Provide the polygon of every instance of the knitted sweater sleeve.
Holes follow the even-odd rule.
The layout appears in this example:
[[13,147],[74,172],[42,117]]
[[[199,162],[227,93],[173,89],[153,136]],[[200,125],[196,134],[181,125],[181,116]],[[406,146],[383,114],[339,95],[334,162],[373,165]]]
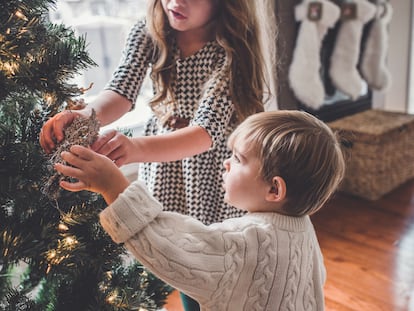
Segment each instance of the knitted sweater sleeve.
[[226,288],[230,286],[230,276],[238,271],[242,265],[243,253],[246,247],[242,232],[222,226],[206,226],[194,218],[176,213],[162,211],[162,206],[151,196],[140,182],[135,182],[128,187],[117,199],[100,214],[100,220],[103,227],[116,243],[124,243],[127,249],[143,264],[156,275],[174,287],[190,295],[199,301],[204,303],[218,295],[225,295]]

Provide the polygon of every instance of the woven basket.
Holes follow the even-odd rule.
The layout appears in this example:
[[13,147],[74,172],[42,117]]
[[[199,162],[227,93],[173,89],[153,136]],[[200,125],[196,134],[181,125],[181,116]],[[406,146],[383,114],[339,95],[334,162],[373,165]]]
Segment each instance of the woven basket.
[[359,113],[328,123],[334,131],[339,131],[350,143],[350,152],[347,160],[346,175],[340,187],[342,191],[370,200],[376,200],[405,182],[414,177],[414,115],[372,109]]

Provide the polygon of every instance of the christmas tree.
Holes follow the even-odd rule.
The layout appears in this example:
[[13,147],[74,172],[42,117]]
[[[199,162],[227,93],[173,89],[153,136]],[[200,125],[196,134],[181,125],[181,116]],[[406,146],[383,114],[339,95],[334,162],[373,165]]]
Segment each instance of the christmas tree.
[[114,243],[99,225],[98,214],[106,206],[101,196],[88,192],[70,193],[62,190],[55,198],[42,191],[44,185],[51,173],[48,157],[38,143],[41,127],[47,119],[67,107],[84,92],[82,88],[69,82],[80,71],[95,64],[86,51],[86,37],[78,37],[70,28],[50,23],[47,18],[49,10],[56,4],[54,0],[0,0],[0,169],[0,310],[48,310],[52,311],[95,310],[156,310],[161,308],[171,289],[148,272],[137,262],[130,258],[123,247]]

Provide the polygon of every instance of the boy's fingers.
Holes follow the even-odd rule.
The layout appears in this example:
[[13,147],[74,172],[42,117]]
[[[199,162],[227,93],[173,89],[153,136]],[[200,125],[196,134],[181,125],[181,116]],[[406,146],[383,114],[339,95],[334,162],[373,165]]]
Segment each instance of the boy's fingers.
[[61,163],[56,163],[55,166],[54,166],[57,171],[66,176],[72,177],[75,178],[79,178],[81,173],[80,170],[75,167],[68,166],[60,164]]
[[94,156],[94,152],[88,148],[78,145],[74,145],[70,148],[70,152],[83,159],[84,160],[89,161],[93,160]]
[[87,163],[95,160],[95,152],[85,147],[77,145],[75,145],[71,147],[70,152],[64,151],[61,154],[62,159],[64,160],[75,167],[84,168],[89,164]]
[[81,182],[83,181],[71,182],[66,181],[62,181],[61,180],[60,185],[63,189],[73,192],[77,192],[79,191],[86,190],[87,189],[85,183]]
[[77,168],[83,168],[86,160],[80,157],[73,153],[64,151],[64,152],[61,153],[61,158],[69,164],[76,167]]

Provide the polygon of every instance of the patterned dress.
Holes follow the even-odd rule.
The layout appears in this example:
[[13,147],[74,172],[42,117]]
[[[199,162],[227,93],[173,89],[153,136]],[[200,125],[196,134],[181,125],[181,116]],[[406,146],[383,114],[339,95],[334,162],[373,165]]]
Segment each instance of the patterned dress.
[[[175,76],[172,86],[176,105],[173,114],[176,117],[188,119],[190,126],[200,126],[208,132],[212,139],[212,145],[209,150],[196,156],[178,161],[161,163],[144,163],[140,165],[139,178],[145,182],[152,193],[163,205],[165,210],[173,211],[192,216],[206,224],[221,221],[227,218],[240,216],[244,213],[230,206],[223,202],[224,192],[222,185],[223,161],[231,155],[226,144],[227,137],[233,129],[231,119],[234,109],[229,93],[228,80],[210,79],[220,75],[220,70],[223,70],[226,59],[225,52],[215,41],[211,41],[193,55],[181,59],[178,47],[174,44]],[[152,63],[153,52],[152,43],[148,36],[145,22],[139,22],[133,28],[129,35],[121,63],[106,88],[117,92],[135,103],[147,71]],[[168,126],[163,126],[155,115],[151,115],[145,127],[145,136],[164,134],[174,130]]]

